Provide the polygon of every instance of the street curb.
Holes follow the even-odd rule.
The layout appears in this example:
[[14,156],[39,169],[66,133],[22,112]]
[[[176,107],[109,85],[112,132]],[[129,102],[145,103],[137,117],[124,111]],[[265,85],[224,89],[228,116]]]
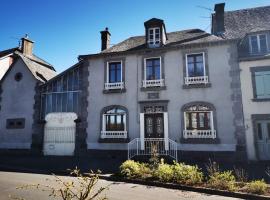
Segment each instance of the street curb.
[[110,181],[119,182],[123,182],[127,183],[138,184],[148,186],[160,187],[168,189],[172,189],[188,191],[203,193],[207,194],[223,196],[230,197],[245,199],[254,200],[269,200],[270,198],[269,196],[259,195],[246,193],[238,192],[233,192],[221,190],[212,189],[203,187],[199,187],[189,186],[171,183],[166,183],[147,181],[135,179],[129,179],[112,176],[104,175],[99,175],[99,178],[102,179]]

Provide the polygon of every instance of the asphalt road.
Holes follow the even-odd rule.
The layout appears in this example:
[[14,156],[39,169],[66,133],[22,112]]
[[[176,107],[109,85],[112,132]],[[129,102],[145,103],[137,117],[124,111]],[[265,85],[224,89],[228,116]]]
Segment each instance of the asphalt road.
[[[170,200],[191,200],[195,199],[202,200],[228,200],[233,198],[211,195],[202,194],[194,192],[190,192],[153,187],[144,186],[135,184],[131,184],[119,182],[115,182],[100,180],[98,183],[97,187],[104,186],[102,187],[109,186],[109,189],[104,192],[109,200]],[[40,184],[54,186],[57,184],[51,181],[54,178],[50,175],[32,174],[23,173],[7,172],[0,172],[0,200],[10,200],[9,194],[13,197],[22,197],[28,200],[47,200],[52,198],[48,197],[48,193],[46,192],[35,189],[16,189],[16,187],[24,185],[35,184]],[[70,180],[75,178],[64,176],[60,178]]]

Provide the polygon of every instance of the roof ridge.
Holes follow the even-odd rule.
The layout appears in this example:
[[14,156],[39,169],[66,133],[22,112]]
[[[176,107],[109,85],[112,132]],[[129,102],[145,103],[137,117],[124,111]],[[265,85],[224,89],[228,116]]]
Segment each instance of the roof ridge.
[[248,8],[240,9],[235,10],[225,11],[225,13],[232,12],[239,12],[247,10],[252,10],[264,8],[269,7],[270,9],[270,5],[266,6],[260,6]]

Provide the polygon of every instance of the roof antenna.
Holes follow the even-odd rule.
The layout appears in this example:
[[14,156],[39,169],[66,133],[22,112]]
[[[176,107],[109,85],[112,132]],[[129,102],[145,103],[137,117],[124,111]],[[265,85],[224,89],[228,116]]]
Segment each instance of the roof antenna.
[[18,42],[18,47],[21,48],[21,39],[16,37],[10,37],[10,39],[17,40]]

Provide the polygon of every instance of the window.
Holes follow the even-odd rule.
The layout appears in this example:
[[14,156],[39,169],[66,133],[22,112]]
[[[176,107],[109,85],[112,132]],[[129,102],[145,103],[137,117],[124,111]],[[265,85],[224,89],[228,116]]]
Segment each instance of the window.
[[148,31],[148,44],[151,46],[159,46],[161,41],[160,37],[161,33],[160,32],[160,28],[158,27],[154,28],[149,28]]
[[270,98],[270,70],[268,71],[260,71],[254,72],[255,80],[255,98],[260,99]]
[[105,84],[105,88],[106,90],[113,89],[122,89],[124,88],[124,84],[122,79],[122,61],[118,61],[120,62],[107,62],[107,79]]
[[6,122],[6,128],[9,129],[24,129],[25,125],[25,119],[23,118],[16,118],[14,119],[7,119]]
[[205,67],[205,54],[203,53],[197,53],[195,54],[186,54],[186,71],[185,84],[189,85],[190,84],[195,84],[208,83],[208,76],[206,76]]
[[161,58],[159,57],[157,58],[149,58],[145,59],[145,65],[144,69],[145,79],[142,86],[147,87],[164,86],[164,81],[162,78],[161,62]]
[[125,110],[125,109],[116,106],[112,108],[109,108],[111,109],[105,111],[102,116],[102,125],[101,138],[126,138],[127,136],[126,119],[127,114]]
[[122,80],[122,71],[121,62],[110,62],[108,65],[108,82],[110,83],[121,82]]
[[208,105],[200,104],[197,104],[186,107],[184,111],[184,138],[216,138],[216,132],[214,129],[213,116],[213,112],[209,106]]
[[76,68],[67,73],[53,81],[47,83],[41,88],[42,92],[41,97],[41,118],[43,119],[46,115],[47,114],[53,112],[74,112],[78,114],[79,110],[79,105],[80,91],[81,93],[80,86],[80,68]]
[[258,34],[256,35],[251,35],[250,38],[250,52],[253,54],[262,53],[267,52],[268,47],[267,46],[267,36],[264,34]]

